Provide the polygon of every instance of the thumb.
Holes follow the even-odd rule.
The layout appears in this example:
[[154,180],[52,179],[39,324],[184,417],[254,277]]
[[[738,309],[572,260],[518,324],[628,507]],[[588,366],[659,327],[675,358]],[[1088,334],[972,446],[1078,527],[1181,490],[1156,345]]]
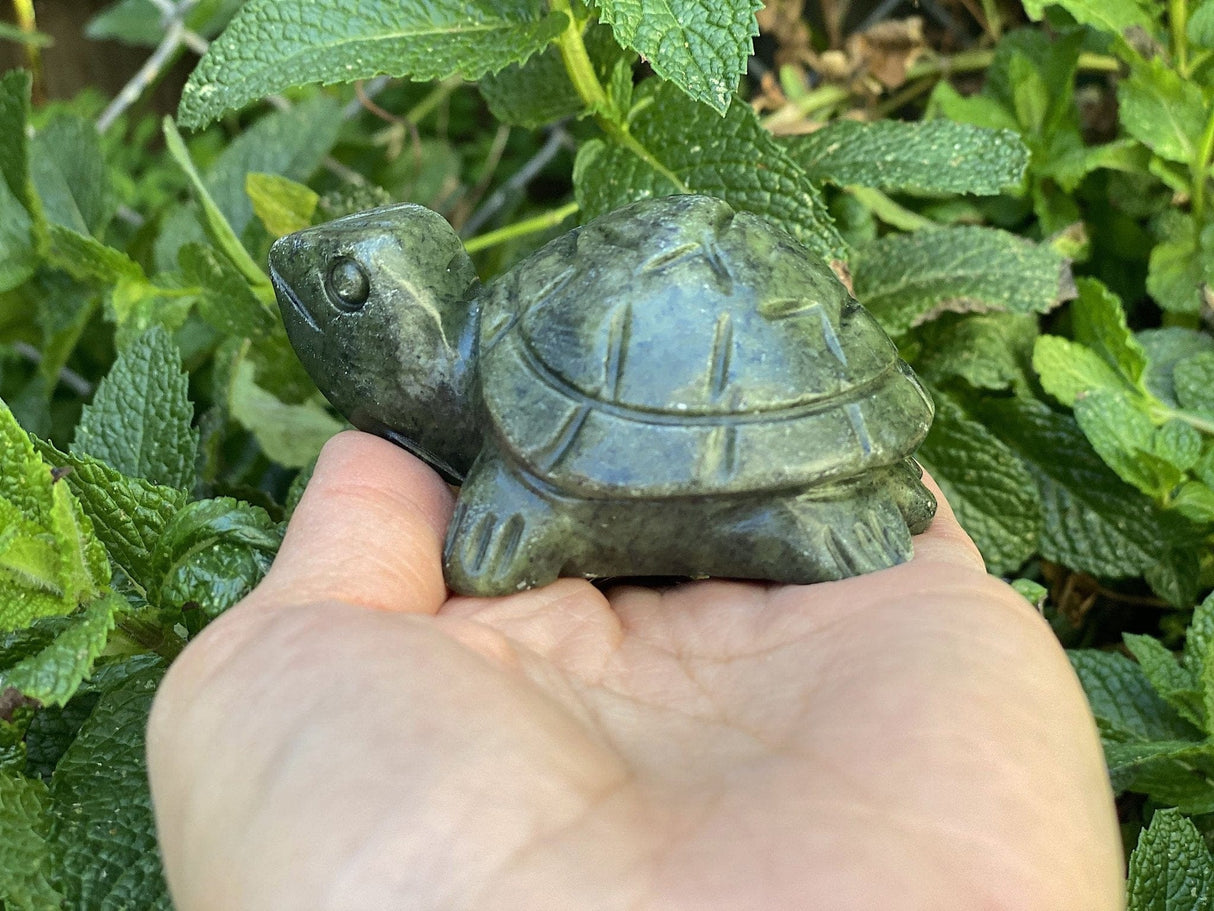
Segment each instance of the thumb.
[[452,509],[452,495],[444,483],[422,462],[388,441],[352,430],[335,436],[325,445],[306,490],[290,522],[282,546],[267,577],[249,599],[250,605],[284,605],[333,599],[386,611],[434,614],[448,595],[441,568],[442,543]]

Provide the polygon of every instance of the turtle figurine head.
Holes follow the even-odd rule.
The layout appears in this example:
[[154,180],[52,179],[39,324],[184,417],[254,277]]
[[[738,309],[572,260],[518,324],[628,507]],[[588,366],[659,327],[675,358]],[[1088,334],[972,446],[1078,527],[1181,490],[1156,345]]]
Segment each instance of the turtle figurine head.
[[464,478],[481,445],[475,403],[476,272],[457,235],[440,215],[421,206],[405,204],[349,216],[278,239],[270,250],[270,273],[289,339],[307,370],[335,407],[360,429],[384,436],[420,455],[455,482]]

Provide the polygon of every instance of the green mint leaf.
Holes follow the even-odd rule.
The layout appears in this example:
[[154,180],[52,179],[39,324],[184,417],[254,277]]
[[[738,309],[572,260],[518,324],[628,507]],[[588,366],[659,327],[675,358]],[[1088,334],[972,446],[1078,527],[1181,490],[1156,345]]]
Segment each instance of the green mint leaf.
[[41,781],[0,771],[0,896],[11,911],[42,911],[61,908],[64,898],[51,884],[52,864],[48,840],[51,826],[50,799],[47,786]]
[[70,613],[80,603],[98,596],[110,580],[110,567],[92,526],[66,485],[53,481],[50,468],[38,457],[27,434],[20,428],[8,407],[0,402],[0,535],[0,630],[21,628],[38,617]]
[[1193,44],[1208,49],[1214,49],[1214,4],[1207,0],[1190,11],[1187,26],[1187,38]]
[[922,326],[910,337],[917,343],[919,352],[913,360],[916,371],[938,383],[957,376],[974,388],[998,391],[1024,387],[1027,381],[1025,365],[1030,359],[1038,333],[1037,318],[1031,314],[992,313],[986,314],[947,315]]
[[[586,105],[572,84],[558,48],[551,45],[521,64],[512,64],[499,72],[487,75],[478,81],[478,88],[495,117],[506,123],[534,129],[545,127],[564,118],[585,113]],[[583,38],[590,60],[599,81],[607,92],[615,119],[622,120],[629,107],[632,84],[632,71],[636,56],[617,45],[609,27],[595,22],[584,31]]]
[[187,496],[184,490],[157,485],[138,477],[130,477],[89,456],[64,454],[43,441],[38,443],[45,458],[56,466],[69,469],[60,483],[66,483],[76,496],[110,558],[128,577],[145,591],[151,583],[150,574],[151,555],[169,520],[186,505]]
[[1172,407],[1180,407],[1175,388],[1174,373],[1176,364],[1194,355],[1214,351],[1214,337],[1199,331],[1177,327],[1168,327],[1141,331],[1136,334],[1136,339],[1146,354],[1148,363],[1144,378],[1145,386],[1153,395]]
[[1076,294],[1068,262],[1048,246],[1038,245],[1001,230],[985,227],[963,226],[888,235],[859,249],[851,262],[856,296],[893,336],[946,312],[997,311],[1045,313]]
[[178,252],[178,262],[184,278],[201,289],[197,302],[198,313],[204,321],[226,336],[241,338],[260,338],[281,329],[281,323],[272,316],[231,261],[210,245],[191,242],[181,246]]
[[163,122],[164,137],[170,154],[185,173],[203,213],[203,228],[216,247],[230,260],[268,308],[274,303],[273,291],[267,276],[246,250],[212,197],[192,161],[181,136],[171,119],[166,117]]
[[132,908],[169,911],[170,905],[160,866],[146,772],[144,734],[150,705],[164,668],[155,666],[127,678],[113,690],[106,692],[57,766],[50,785],[53,821],[51,841],[58,886],[71,908]]
[[494,74],[487,75],[478,81],[477,87],[495,118],[504,123],[535,129],[541,128],[570,116],[581,114],[585,108],[584,102],[570,81],[561,55],[555,46],[550,46],[522,64],[513,64]]
[[1088,347],[1058,336],[1043,336],[1037,339],[1033,352],[1032,363],[1044,389],[1057,400],[1068,407],[1074,406],[1078,399],[1100,389],[1117,389],[1121,384],[1121,378],[1114,368]]
[[1177,809],[1158,810],[1152,818],[1150,825],[1142,832],[1129,860],[1128,881],[1128,911],[1186,911],[1209,908],[1214,891],[1214,859],[1194,824]]
[[110,371],[97,388],[92,402],[84,409],[71,451],[99,458],[118,471],[167,486],[189,489],[193,484],[198,442],[198,432],[192,427],[193,407],[188,397],[188,376],[183,372],[180,354],[168,332],[155,326],[119,353]]
[[1083,396],[1074,403],[1075,418],[1094,449],[1105,463],[1123,480],[1147,494],[1160,498],[1171,492],[1182,480],[1183,470],[1168,460],[1158,444],[1156,430],[1151,417],[1147,400],[1110,389],[1098,389]]
[[944,120],[910,122],[885,120],[868,123],[839,119],[810,134],[784,140],[785,151],[814,179],[842,186],[859,185],[900,192],[996,195],[1021,183],[1028,165],[1029,151],[1017,134],[1009,130],[996,130]]
[[1214,286],[1214,222],[1199,230],[1192,216],[1171,210],[1158,219],[1159,242],[1152,248],[1148,264],[1147,291],[1163,309],[1178,313],[1195,314],[1201,311],[1203,299],[1203,288]]
[[32,78],[25,70],[12,70],[0,76],[0,174],[11,196],[23,207],[29,210],[35,205],[32,183],[29,168],[29,139],[26,131],[29,117]]
[[1214,351],[1205,351],[1185,358],[1174,365],[1173,378],[1176,397],[1181,407],[1214,419]]
[[1118,371],[1130,386],[1141,388],[1141,381],[1147,365],[1147,354],[1127,327],[1125,312],[1120,299],[1102,284],[1094,279],[1082,278],[1077,281],[1078,297],[1070,306],[1074,336],[1077,341],[1094,351]]
[[246,228],[254,216],[253,206],[246,189],[247,176],[252,172],[281,175],[289,180],[306,181],[320,165],[335,143],[343,121],[341,105],[328,95],[317,95],[286,110],[272,112],[259,119],[224,148],[204,176],[204,183],[213,201],[237,236],[244,236]]
[[196,67],[183,92],[179,112],[182,124],[194,129],[268,94],[308,83],[344,83],[383,74],[423,81],[461,73],[471,80],[525,59],[556,37],[567,23],[564,14],[546,13],[539,0],[432,0],[376,0],[357,4],[334,1],[319,4],[306,0],[248,0]]
[[1033,399],[1017,397],[1008,399],[985,399],[973,406],[976,416],[1021,458],[1036,481],[1044,522],[1039,551],[1049,560],[1105,578],[1130,578],[1176,559],[1176,552],[1192,550],[1192,528],[1162,513],[1152,501],[1120,480],[1099,458],[1074,420]]
[[758,34],[756,14],[763,4],[752,0],[725,0],[719,3],[708,0],[598,0],[601,19],[611,25],[618,41],[648,60],[655,73],[679,88],[695,101],[708,105],[720,114],[725,114],[752,51],[752,38]]
[[636,113],[630,125],[630,145],[619,139],[593,140],[580,147],[573,172],[576,197],[587,218],[596,217],[639,199],[691,192],[719,197],[739,210],[765,215],[823,258],[840,257],[844,247],[815,185],[762,126],[748,105],[732,105],[723,118],[708,106],[695,103],[670,84],[652,78],[638,86]]
[[116,200],[110,184],[110,172],[102,152],[100,136],[94,124],[79,117],[62,115],[49,121],[34,137],[30,145],[31,176],[47,220],[84,235],[96,235],[109,221],[115,208]]
[[36,271],[38,260],[33,236],[34,220],[30,213],[36,204],[29,173],[27,123],[29,115],[31,83],[29,74],[18,69],[0,76],[0,292],[15,288],[27,281]]
[[1202,730],[1207,726],[1199,677],[1194,668],[1179,663],[1173,653],[1154,637],[1128,633],[1123,636],[1126,647],[1138,662],[1153,688],[1183,717]]
[[1202,133],[1208,114],[1208,106],[1201,89],[1195,81],[1184,79],[1160,58],[1136,63],[1128,77],[1119,82],[1117,91],[1120,120],[1127,132],[1163,158],[1185,164],[1193,161],[1200,145]]
[[1016,578],[1010,582],[1012,588],[1023,597],[1039,611],[1042,610],[1048,597],[1048,589],[1039,582],[1026,578]]
[[300,468],[312,462],[326,441],[342,429],[343,425],[328,413],[316,398],[300,404],[288,404],[257,384],[254,364],[244,360],[237,366],[230,390],[229,407],[232,417],[252,433],[267,456],[285,467]]
[[25,283],[37,271],[38,259],[32,236],[33,220],[4,181],[0,181],[0,293],[14,289]]
[[930,433],[917,454],[944,491],[961,524],[974,539],[993,574],[1004,574],[1015,570],[1035,552],[1042,520],[1032,476],[1017,456],[981,424],[968,418],[958,403],[938,390],[933,390],[937,413]]
[[58,634],[53,641],[38,653],[27,657],[10,667],[0,670],[0,689],[11,687],[45,705],[64,706],[91,671],[94,663],[104,648],[114,624],[115,613],[126,606],[125,599],[112,594],[90,604],[69,618],[69,625]]
[[[152,0],[121,0],[89,20],[85,28],[85,36],[95,40],[110,39],[133,45],[156,46],[164,37],[163,10]],[[240,0],[205,0],[194,5],[186,19],[187,27],[205,37],[209,37],[216,33],[240,5]]]
[[272,237],[281,237],[311,226],[320,196],[304,184],[273,174],[250,172],[245,179],[245,190],[251,202],[254,213]]
[[1197,481],[1190,481],[1181,485],[1172,498],[1171,505],[1176,511],[1198,524],[1207,524],[1214,523],[1214,489],[1204,483]]
[[1070,650],[1068,656],[1083,687],[1099,729],[1106,742],[1148,742],[1181,740],[1192,741],[1201,737],[1201,731],[1184,720],[1153,688],[1140,665],[1119,653],[1092,649]]
[[1139,28],[1149,32],[1153,29],[1154,22],[1136,0],[1024,0],[1025,13],[1034,21],[1041,19],[1047,6],[1057,5],[1067,10],[1078,22],[1121,37],[1131,28]]
[[159,579],[157,586],[148,593],[150,602],[161,607],[180,607],[188,603],[195,603],[210,617],[216,616],[246,595],[264,576],[281,541],[281,531],[260,508],[230,497],[196,501],[183,509],[167,524],[152,556],[153,571]]
[[46,258],[53,265],[65,271],[77,280],[98,285],[149,285],[148,281],[141,267],[123,252],[107,245],[90,236],[58,224],[50,224],[48,228],[49,247]]

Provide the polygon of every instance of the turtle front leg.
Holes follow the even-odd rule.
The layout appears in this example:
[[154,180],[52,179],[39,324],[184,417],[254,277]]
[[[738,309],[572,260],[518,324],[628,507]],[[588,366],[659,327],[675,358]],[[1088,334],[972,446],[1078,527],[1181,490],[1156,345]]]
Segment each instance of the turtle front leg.
[[448,585],[459,594],[478,596],[499,596],[549,584],[557,579],[564,560],[560,549],[562,523],[552,509],[550,501],[525,484],[520,476],[491,446],[475,462],[462,488],[444,546],[444,572]]

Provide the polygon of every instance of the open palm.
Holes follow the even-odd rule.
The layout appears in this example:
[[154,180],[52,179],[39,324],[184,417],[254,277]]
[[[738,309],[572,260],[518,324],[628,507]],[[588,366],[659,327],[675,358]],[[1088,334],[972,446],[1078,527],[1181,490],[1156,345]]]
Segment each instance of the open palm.
[[1112,909],[1122,905],[1120,845],[1095,731],[1077,682],[1046,624],[1009,587],[991,578],[945,505],[907,565],[855,579],[806,587],[699,581],[661,591],[622,586],[605,593],[576,579],[502,599],[447,598],[438,559],[452,497],[429,469],[382,440],[351,432],[328,444],[271,574],[251,596],[212,625],[171,669],[154,708],[148,747],[158,825],[170,883],[178,909],[869,909]]

